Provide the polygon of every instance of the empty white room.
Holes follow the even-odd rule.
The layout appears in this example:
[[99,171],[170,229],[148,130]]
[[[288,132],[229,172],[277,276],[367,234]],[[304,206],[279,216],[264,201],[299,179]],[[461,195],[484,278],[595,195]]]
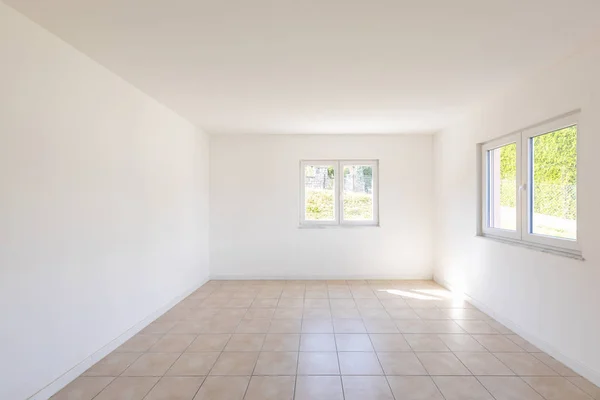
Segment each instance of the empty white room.
[[600,0],[343,0],[0,0],[0,400],[600,400],[600,232],[600,164],[595,155],[600,139]]

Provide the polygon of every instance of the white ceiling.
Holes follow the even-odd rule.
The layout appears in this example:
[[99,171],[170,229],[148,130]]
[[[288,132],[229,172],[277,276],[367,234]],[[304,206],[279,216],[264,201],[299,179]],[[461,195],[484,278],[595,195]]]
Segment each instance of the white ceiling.
[[4,0],[10,5],[210,133],[401,133],[431,132],[441,129],[470,108],[493,93],[561,58],[580,43],[596,33],[600,12],[600,0],[199,0]]

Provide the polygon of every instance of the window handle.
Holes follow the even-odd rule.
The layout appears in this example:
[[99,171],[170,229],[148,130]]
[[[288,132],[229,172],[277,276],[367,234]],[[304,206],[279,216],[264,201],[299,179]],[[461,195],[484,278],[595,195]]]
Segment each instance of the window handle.
[[520,185],[518,189],[519,195],[524,191],[528,190],[527,189],[527,184],[524,184]]

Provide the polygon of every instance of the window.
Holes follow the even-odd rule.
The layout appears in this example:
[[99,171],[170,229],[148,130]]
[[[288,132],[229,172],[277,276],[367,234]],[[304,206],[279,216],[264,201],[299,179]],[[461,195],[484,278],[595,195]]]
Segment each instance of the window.
[[377,184],[378,162],[360,160],[354,161],[325,160],[321,161],[301,161],[301,225],[308,226],[368,225],[378,225],[378,189]]
[[577,114],[572,114],[481,145],[482,153],[482,210],[481,227],[483,236],[494,236],[527,243],[551,249],[562,250],[577,253],[579,249],[577,239]]

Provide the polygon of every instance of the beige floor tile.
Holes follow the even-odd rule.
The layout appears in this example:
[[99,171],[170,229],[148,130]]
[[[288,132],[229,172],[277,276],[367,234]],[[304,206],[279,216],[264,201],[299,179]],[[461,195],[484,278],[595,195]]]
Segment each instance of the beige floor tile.
[[534,356],[552,369],[562,376],[569,377],[576,377],[580,375],[578,374],[560,362],[549,355],[544,353],[532,353],[533,357]]
[[239,324],[240,323],[237,319],[233,318],[216,318],[216,317],[202,324],[203,326],[201,333],[233,333]]
[[502,335],[473,335],[473,337],[489,351],[494,353],[499,352],[523,352],[525,351],[508,339]]
[[145,353],[138,358],[132,365],[123,372],[123,376],[160,376],[164,375],[174,362],[180,357],[181,353]]
[[443,376],[435,376],[433,379],[446,400],[494,400],[490,394],[479,382],[475,377]]
[[206,321],[182,320],[184,321],[178,321],[175,325],[168,333],[185,334],[199,334],[205,331],[208,323],[210,322],[210,320]]
[[330,309],[328,308],[304,308],[303,313],[303,318],[308,319],[330,319],[332,318],[332,314]]
[[266,334],[233,334],[231,338],[225,347],[224,351],[252,351],[256,352],[261,350],[265,339]]
[[483,321],[459,320],[457,320],[456,323],[469,334],[498,334],[499,332],[490,326],[487,322]]
[[513,371],[505,365],[492,354],[487,352],[456,352],[455,354],[466,367],[475,375],[500,375],[509,376],[514,375]]
[[511,335],[515,333],[506,327],[498,322],[490,318],[490,319],[486,321],[491,327],[501,334],[506,335]]
[[337,318],[333,320],[334,329],[335,333],[366,333],[366,329],[363,322],[361,318],[351,318],[339,319]]
[[573,384],[564,377],[523,377],[522,379],[527,382],[530,386],[540,394],[547,400],[589,400],[592,398]]
[[297,376],[295,395],[294,400],[343,400],[343,392],[340,376]]
[[438,336],[451,351],[458,352],[486,352],[489,350],[486,349],[478,342],[469,335],[467,334],[439,334]]
[[263,318],[259,319],[258,318],[254,319],[245,319],[240,322],[236,327],[235,332],[238,333],[267,333],[270,327],[272,319],[270,318]]
[[161,334],[137,334],[131,338],[122,345],[115,350],[115,352],[144,352],[151,348],[163,335]]
[[355,300],[351,298],[330,298],[330,305],[332,309],[356,309],[357,307]]
[[248,308],[252,305],[253,299],[251,298],[232,298],[234,299],[230,299],[226,306],[228,307],[237,308]]
[[304,304],[304,302],[303,298],[285,298],[281,297],[279,301],[278,306],[280,308],[303,308]]
[[523,349],[528,352],[541,352],[541,350],[524,339],[517,335],[512,334],[514,335],[506,335],[506,339],[507,338],[516,344]]
[[465,333],[464,329],[458,325],[456,321],[450,320],[424,320],[425,328],[425,333],[449,334],[456,333]]
[[251,306],[253,308],[273,308],[277,307],[278,303],[278,299],[276,298],[255,298]]
[[207,375],[219,356],[218,352],[192,352],[182,354],[180,358],[176,361],[168,371],[166,375],[175,376],[200,376]]
[[300,334],[267,334],[263,346],[262,351],[299,351]]
[[415,351],[451,351],[438,336],[434,334],[405,334],[404,337],[414,352]]
[[360,308],[359,306],[359,311],[363,319],[382,319],[391,320],[392,318],[388,312],[383,308]]
[[274,319],[302,319],[303,317],[303,308],[277,308],[273,316]]
[[445,309],[441,311],[445,312],[450,318],[457,320],[489,320],[490,318],[485,314],[480,311],[474,309],[454,308],[452,309]]
[[399,296],[392,296],[391,298],[381,299],[381,303],[384,307],[385,308],[389,310],[394,309],[403,309],[412,310],[408,304],[403,299],[399,298],[396,298]]
[[419,318],[417,314],[413,309],[407,308],[387,308],[387,311],[391,318],[395,320],[418,320]]
[[360,298],[356,298],[355,301],[357,308],[362,309],[375,308],[379,309],[383,309],[384,308],[382,304],[379,299],[375,298],[366,298],[364,299]]
[[302,319],[272,319],[270,327],[268,333],[301,333],[301,327]]
[[302,334],[300,341],[300,351],[319,351],[323,352],[328,351],[337,351],[336,346],[335,339],[333,334]]
[[419,319],[411,320],[413,319],[395,319],[394,321],[399,331],[400,332],[405,334],[410,333],[430,333],[427,324],[427,322]]
[[307,289],[305,293],[305,298],[308,299],[329,299],[328,292],[326,285],[324,288],[316,289]]
[[369,319],[371,318],[363,320],[368,333],[376,334],[377,333],[399,333],[399,331],[394,320],[390,319]]
[[198,336],[194,334],[167,334],[164,336],[147,351],[152,352],[162,352],[166,353],[173,352],[178,352],[180,353],[186,350],[189,346],[195,339]]
[[243,398],[250,380],[250,377],[240,376],[211,376],[207,377],[194,398],[194,400],[243,400]]
[[493,395],[496,400],[544,400],[541,396],[519,377],[501,377],[483,376],[478,378],[481,384]]
[[336,352],[300,352],[298,360],[298,375],[339,375],[340,372],[338,360],[338,356]]
[[362,318],[360,313],[359,313],[358,309],[354,308],[332,308],[332,317],[335,319],[360,319]]
[[333,325],[331,319],[302,319],[302,333],[333,333]]
[[305,298],[304,303],[304,307],[307,308],[326,308],[326,309],[330,308],[329,300],[327,299],[323,299]]
[[450,315],[446,312],[439,309],[416,309],[415,311],[416,313],[419,317],[420,318],[424,320],[441,320],[452,319]]
[[430,375],[472,375],[469,371],[454,354],[442,352],[419,352],[421,353],[415,353]]
[[205,377],[163,377],[152,389],[144,399],[145,400],[192,400],[200,387]]
[[557,373],[545,364],[530,354],[528,353],[495,353],[495,356],[499,359],[518,375],[525,376],[557,376]]
[[272,319],[274,315],[276,309],[274,308],[250,308],[248,310],[244,316],[244,319]]
[[177,322],[176,320],[170,321],[158,321],[158,320],[151,323],[139,333],[144,334],[163,334],[168,332],[174,327]]
[[395,400],[385,377],[381,376],[342,376],[343,389],[345,400]]
[[396,400],[445,400],[431,378],[426,376],[387,376],[388,381]]
[[410,352],[379,352],[377,355],[386,375],[427,375],[427,372],[415,354]]
[[337,351],[347,352],[348,351],[373,352],[374,350],[369,335],[365,334],[336,334],[335,337]]
[[251,375],[258,357],[258,352],[223,352],[217,360],[210,373],[210,375]]
[[392,334],[371,334],[369,335],[371,339],[373,346],[377,352],[384,351],[413,351],[402,334],[396,333]]
[[142,353],[127,353],[113,352],[98,362],[85,372],[82,376],[103,376],[107,377],[112,376],[118,376],[142,355]]
[[203,352],[222,351],[229,340],[232,334],[200,334],[191,344],[186,351],[189,352]]
[[251,380],[244,400],[292,400],[294,395],[295,376],[253,376]]
[[339,352],[338,355],[342,375],[383,375],[383,371],[377,358],[375,352]]
[[98,395],[94,400],[142,400],[146,395],[158,381],[160,377],[118,377]]
[[158,400],[245,400],[292,399],[296,386],[296,400],[393,400],[393,390],[396,400],[443,400],[467,400],[491,400],[493,395],[498,400],[572,400],[600,400],[600,389],[507,328],[467,303],[455,303],[449,293],[430,281],[357,281],[242,281],[210,282],[185,299],[87,371],[52,398],[60,400]]
[[568,380],[590,396],[595,400],[600,400],[600,388],[592,383],[586,379],[581,377],[567,377]]
[[296,373],[298,361],[298,352],[260,352],[253,375],[295,375]]
[[61,390],[50,399],[55,400],[91,400],[115,379],[111,377],[78,377],[76,379]]

